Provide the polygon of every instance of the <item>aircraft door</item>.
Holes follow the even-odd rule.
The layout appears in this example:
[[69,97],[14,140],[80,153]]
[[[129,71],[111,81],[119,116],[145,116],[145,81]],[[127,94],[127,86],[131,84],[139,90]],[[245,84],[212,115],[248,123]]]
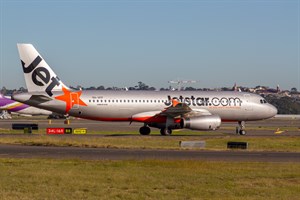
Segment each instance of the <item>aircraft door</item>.
[[244,101],[247,103],[244,105],[244,109],[247,111],[252,111],[253,109],[250,99],[251,99],[251,95],[249,94],[244,94]]

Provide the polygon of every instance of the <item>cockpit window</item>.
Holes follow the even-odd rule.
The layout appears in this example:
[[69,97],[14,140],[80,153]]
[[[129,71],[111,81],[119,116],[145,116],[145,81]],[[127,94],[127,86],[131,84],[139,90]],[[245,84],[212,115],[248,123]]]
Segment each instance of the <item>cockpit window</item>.
[[260,102],[262,104],[264,104],[268,102],[264,99],[261,99]]

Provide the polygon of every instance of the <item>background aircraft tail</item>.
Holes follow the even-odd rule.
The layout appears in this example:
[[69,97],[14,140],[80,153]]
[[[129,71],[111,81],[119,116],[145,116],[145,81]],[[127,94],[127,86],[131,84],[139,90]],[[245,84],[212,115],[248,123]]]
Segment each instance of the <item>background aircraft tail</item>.
[[58,77],[42,57],[35,48],[34,48],[32,44],[17,44],[18,49],[24,73],[26,85],[29,92],[46,92],[49,97],[53,95],[52,91],[62,91],[62,88],[69,88],[62,83]]
[[13,102],[9,97],[5,97],[4,95],[0,93],[0,111],[1,109],[2,108],[8,104],[12,103]]

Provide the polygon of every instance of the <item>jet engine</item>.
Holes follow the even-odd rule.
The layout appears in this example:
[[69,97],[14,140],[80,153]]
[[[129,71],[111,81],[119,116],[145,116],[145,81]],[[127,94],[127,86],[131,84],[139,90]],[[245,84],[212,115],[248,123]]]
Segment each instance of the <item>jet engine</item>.
[[193,130],[215,130],[219,128],[221,124],[221,118],[217,115],[207,115],[203,116],[200,116],[188,118],[183,118],[181,119],[180,124],[181,128],[185,128]]

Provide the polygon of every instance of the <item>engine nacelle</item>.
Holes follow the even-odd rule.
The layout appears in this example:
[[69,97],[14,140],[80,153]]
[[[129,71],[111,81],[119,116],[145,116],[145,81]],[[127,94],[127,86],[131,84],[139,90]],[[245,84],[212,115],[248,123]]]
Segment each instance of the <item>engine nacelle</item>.
[[180,122],[180,124],[181,128],[185,128],[193,130],[215,130],[219,128],[221,124],[221,118],[217,115],[204,115],[206,116],[201,116],[189,118],[182,118]]

